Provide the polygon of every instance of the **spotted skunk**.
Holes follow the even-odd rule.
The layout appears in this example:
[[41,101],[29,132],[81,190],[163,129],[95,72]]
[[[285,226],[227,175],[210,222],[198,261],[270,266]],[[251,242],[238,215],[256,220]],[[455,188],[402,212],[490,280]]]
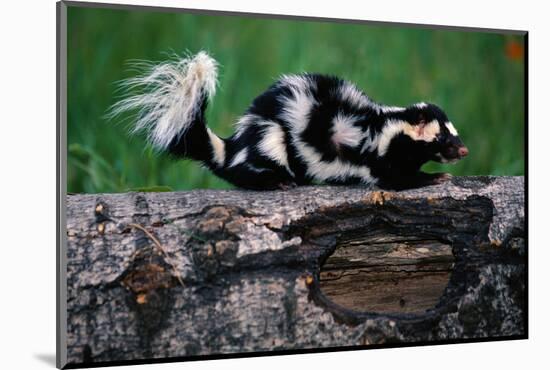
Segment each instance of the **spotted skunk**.
[[467,156],[468,150],[461,141],[456,130],[443,111],[434,104],[419,103],[405,108],[381,105],[373,101],[353,84],[337,77],[308,73],[296,75],[284,75],[264,92],[253,100],[252,104],[236,124],[236,133],[225,139],[219,137],[206,126],[205,111],[216,90],[218,64],[206,52],[202,51],[195,55],[151,66],[144,75],[123,81],[128,95],[113,106],[111,111],[114,116],[128,110],[138,110],[134,131],[147,131],[149,143],[159,150],[183,158],[190,158],[201,162],[218,176],[239,187],[258,190],[281,189],[313,183],[344,184],[363,184],[386,189],[399,190],[440,183],[450,178],[448,174],[427,174],[419,170],[426,161],[453,162]]

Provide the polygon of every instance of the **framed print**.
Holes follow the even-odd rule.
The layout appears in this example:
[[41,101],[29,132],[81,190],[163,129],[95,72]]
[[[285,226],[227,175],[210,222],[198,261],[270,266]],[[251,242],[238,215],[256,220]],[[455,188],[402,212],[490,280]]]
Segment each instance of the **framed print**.
[[62,1],[58,5],[58,368],[68,368],[441,344],[527,338],[527,221],[526,216],[527,32],[229,12]]

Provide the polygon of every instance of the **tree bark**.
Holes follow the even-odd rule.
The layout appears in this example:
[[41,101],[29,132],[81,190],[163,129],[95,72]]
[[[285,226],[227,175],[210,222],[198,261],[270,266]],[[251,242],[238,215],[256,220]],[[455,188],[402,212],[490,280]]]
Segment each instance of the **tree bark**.
[[289,350],[297,350],[357,346],[504,337],[526,337],[526,257],[523,177],[456,177],[445,184],[400,192],[373,191],[359,187],[314,186],[274,192],[196,190],[187,192],[68,195],[67,208],[68,364],[87,364],[101,362]]

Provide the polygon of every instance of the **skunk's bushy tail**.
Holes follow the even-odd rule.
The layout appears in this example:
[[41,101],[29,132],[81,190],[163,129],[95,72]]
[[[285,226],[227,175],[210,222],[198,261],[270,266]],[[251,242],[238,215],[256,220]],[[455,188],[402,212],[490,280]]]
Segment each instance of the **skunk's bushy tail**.
[[[215,156],[214,144],[220,145],[220,139],[208,130],[205,125],[204,113],[208,100],[214,96],[217,83],[218,63],[205,52],[201,51],[195,55],[182,58],[177,57],[172,60],[155,65],[145,64],[146,68],[142,75],[122,81],[121,86],[126,92],[125,98],[114,104],[111,108],[109,116],[116,116],[127,111],[137,111],[138,113],[132,132],[146,131],[151,146],[162,151],[166,151],[176,155],[189,157],[207,162]],[[205,146],[211,146],[213,150],[208,153],[204,151]]]

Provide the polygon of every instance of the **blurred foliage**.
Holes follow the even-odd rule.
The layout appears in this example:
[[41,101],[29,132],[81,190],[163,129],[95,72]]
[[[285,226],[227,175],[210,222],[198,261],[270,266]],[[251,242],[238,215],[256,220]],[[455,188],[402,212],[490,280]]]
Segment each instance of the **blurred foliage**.
[[118,192],[136,189],[157,190],[231,187],[195,162],[174,160],[147,147],[143,137],[130,137],[127,132],[132,118],[128,116],[110,122],[104,118],[108,107],[117,100],[116,82],[134,75],[127,61],[134,60],[162,61],[172,52],[208,50],[221,64],[218,92],[207,113],[209,126],[223,138],[233,133],[233,125],[253,99],[281,75],[306,71],[333,74],[354,82],[372,98],[384,104],[405,106],[420,101],[429,101],[441,105],[454,123],[470,150],[470,156],[456,165],[427,164],[424,170],[449,172],[456,175],[522,175],[524,171],[524,79],[523,40],[521,36],[451,30],[433,30],[416,27],[338,23],[330,22],[156,12],[140,10],[121,10],[68,7],[68,192]]

